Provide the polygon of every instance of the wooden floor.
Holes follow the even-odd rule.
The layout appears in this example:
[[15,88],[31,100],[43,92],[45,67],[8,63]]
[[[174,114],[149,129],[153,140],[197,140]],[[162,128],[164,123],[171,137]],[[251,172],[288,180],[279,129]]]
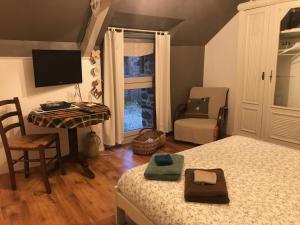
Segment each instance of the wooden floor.
[[[10,191],[9,175],[0,175],[0,224],[4,225],[8,224],[41,225],[47,224],[48,225],[112,225],[114,224],[114,188],[120,176],[126,171],[131,168],[149,161],[149,157],[145,156],[137,156],[132,153],[130,146],[122,146],[101,153],[97,159],[90,160],[90,166],[96,174],[96,178],[91,180],[80,175],[80,167],[73,164],[66,164],[67,175],[62,176],[57,172],[52,173],[49,178],[52,189],[52,194],[46,194],[39,175],[39,170],[34,168],[30,175],[30,179],[25,179],[23,173],[17,173],[17,191]],[[159,151],[175,153],[195,146],[184,143],[176,143],[169,138],[166,145]]]

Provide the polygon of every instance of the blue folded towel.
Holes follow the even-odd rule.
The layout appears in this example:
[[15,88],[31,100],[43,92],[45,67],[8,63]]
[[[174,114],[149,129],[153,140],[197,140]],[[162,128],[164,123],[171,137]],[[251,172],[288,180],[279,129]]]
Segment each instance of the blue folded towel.
[[154,158],[155,163],[159,166],[163,166],[172,165],[173,163],[173,161],[170,155],[169,154],[165,154],[163,155],[155,155]]
[[152,156],[144,173],[144,177],[147,179],[151,180],[170,181],[176,181],[180,179],[184,161],[184,157],[181,155],[173,154],[169,154],[172,159],[173,163],[170,165],[162,166],[158,166],[155,161],[155,156],[160,154],[156,154]]

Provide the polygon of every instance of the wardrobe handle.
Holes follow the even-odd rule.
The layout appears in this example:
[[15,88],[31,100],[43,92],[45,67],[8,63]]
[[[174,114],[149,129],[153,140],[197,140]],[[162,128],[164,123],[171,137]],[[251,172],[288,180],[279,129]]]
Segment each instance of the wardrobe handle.
[[272,81],[272,71],[271,69],[270,78],[270,84]]
[[262,72],[262,80],[266,79],[265,78],[265,72]]

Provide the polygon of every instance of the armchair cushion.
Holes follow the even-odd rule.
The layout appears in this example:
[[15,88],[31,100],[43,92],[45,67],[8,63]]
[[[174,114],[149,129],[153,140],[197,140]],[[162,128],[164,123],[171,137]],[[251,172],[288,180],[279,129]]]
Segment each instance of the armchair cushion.
[[211,119],[217,119],[219,113],[219,109],[224,106],[226,105],[226,100],[227,96],[228,88],[214,87],[193,87],[190,92],[190,98],[194,99],[197,98],[204,98],[209,97],[209,104],[208,117]]
[[185,110],[184,117],[187,118],[208,118],[208,112],[209,98],[191,99],[192,98],[188,99],[186,107],[186,112]]
[[197,144],[203,144],[211,142],[216,140],[217,119],[189,118],[186,119],[180,119],[175,121],[174,130],[174,136],[175,140],[185,141],[190,142]]

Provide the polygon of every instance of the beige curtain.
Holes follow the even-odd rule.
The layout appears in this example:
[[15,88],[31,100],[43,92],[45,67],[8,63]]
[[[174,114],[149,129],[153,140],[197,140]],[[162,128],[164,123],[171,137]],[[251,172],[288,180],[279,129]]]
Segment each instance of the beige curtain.
[[172,129],[171,117],[170,88],[170,35],[166,33],[156,33],[155,40],[155,85],[156,107],[156,119],[157,129],[166,132],[170,132]]
[[108,106],[111,110],[111,118],[104,123],[104,130],[103,134],[104,144],[112,146],[116,144],[122,144],[124,140],[124,32],[122,31],[112,29],[106,32],[105,36],[104,45],[104,104]]

